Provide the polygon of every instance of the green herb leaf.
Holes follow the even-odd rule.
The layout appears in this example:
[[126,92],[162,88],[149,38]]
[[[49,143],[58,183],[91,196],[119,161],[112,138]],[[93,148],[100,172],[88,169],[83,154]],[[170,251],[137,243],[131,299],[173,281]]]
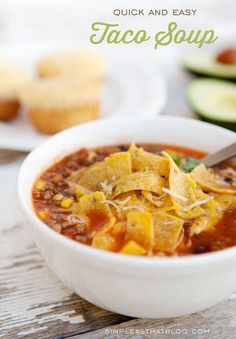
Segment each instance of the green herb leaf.
[[190,172],[197,166],[201,163],[198,159],[192,157],[188,157],[184,159],[183,160],[181,164],[181,169],[185,172],[189,173]]
[[181,162],[182,159],[178,156],[176,155],[171,155],[172,159],[173,159],[177,166],[180,166]]

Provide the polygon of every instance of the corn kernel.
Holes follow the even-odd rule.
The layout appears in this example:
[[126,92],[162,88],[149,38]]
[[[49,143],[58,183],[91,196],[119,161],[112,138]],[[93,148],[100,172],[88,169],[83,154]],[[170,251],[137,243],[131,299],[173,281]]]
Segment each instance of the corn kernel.
[[78,199],[85,194],[83,192],[80,188],[76,188],[75,190],[75,194],[77,198]]
[[53,197],[54,202],[55,201],[59,201],[63,199],[63,195],[58,193],[59,194],[55,194]]
[[35,182],[34,187],[38,189],[40,189],[44,188],[46,184],[45,181],[41,180],[39,180]]
[[49,215],[49,211],[47,210],[42,210],[44,211],[40,211],[39,210],[38,215],[40,218],[41,219],[46,219]]
[[83,187],[79,185],[77,185],[75,189],[75,194],[78,200],[81,196],[82,196],[86,194],[88,194],[92,192]]
[[67,199],[63,199],[60,204],[61,207],[64,208],[69,208],[72,204],[73,203],[73,199],[71,198],[65,198]]

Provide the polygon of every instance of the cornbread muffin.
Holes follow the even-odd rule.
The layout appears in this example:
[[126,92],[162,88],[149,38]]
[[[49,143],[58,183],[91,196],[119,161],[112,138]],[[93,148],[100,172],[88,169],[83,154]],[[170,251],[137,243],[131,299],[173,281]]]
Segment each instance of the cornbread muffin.
[[51,79],[40,79],[33,82],[21,92],[21,98],[22,104],[26,107],[30,119],[34,126],[41,132],[50,134],[58,132],[64,129],[80,123],[98,118],[99,114],[100,106],[101,86],[99,82],[88,83],[73,79],[63,78],[55,78]]
[[38,65],[38,73],[41,78],[51,77],[66,76],[75,77],[81,79],[103,79],[106,69],[106,62],[104,58],[100,55],[91,52],[80,50],[74,51],[63,51],[55,53],[41,60]]
[[30,80],[29,76],[22,70],[16,66],[9,63],[4,60],[0,60],[0,120],[8,120],[12,119],[17,116],[20,107],[19,96],[19,92],[23,86],[25,86]]

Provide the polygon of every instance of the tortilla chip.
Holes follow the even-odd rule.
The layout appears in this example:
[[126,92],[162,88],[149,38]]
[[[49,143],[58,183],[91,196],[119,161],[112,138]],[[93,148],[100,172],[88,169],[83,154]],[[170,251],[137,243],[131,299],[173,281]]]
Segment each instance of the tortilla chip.
[[229,208],[227,207],[232,206],[236,207],[236,197],[235,195],[227,194],[221,194],[214,198],[218,201],[218,202],[224,206],[224,208]]
[[113,216],[110,209],[109,205],[105,203],[102,202],[106,200],[106,198],[103,192],[95,192],[82,196],[76,206],[76,213],[80,215],[87,215],[92,211],[96,210],[101,212],[102,213],[106,216],[108,220],[112,218]]
[[209,217],[205,216],[199,216],[201,217],[197,218],[191,226],[190,229],[190,236],[197,235],[195,234],[200,234],[200,233],[209,229],[210,227],[210,221]]
[[128,152],[131,154],[132,168],[133,171],[144,171],[148,170],[157,172],[160,176],[164,176],[167,177],[169,172],[169,168],[167,159],[158,155],[148,152],[144,151],[142,148],[138,148],[135,144],[132,144],[129,149]]
[[[121,194],[114,199],[116,200],[112,200],[115,202],[120,201],[118,202],[125,201],[126,201],[124,205],[123,203],[118,204],[120,211],[119,215],[116,216],[118,217],[123,216],[121,217],[126,218],[127,215],[130,211],[145,210],[145,207],[138,197],[138,192],[131,191],[129,192],[128,192]],[[128,202],[127,200],[128,198]]]
[[110,234],[104,233],[100,233],[100,232],[95,234],[92,240],[91,246],[101,249],[111,251],[116,251],[117,245],[115,240]]
[[123,247],[119,253],[123,254],[134,255],[144,255],[146,254],[146,250],[142,247],[136,242],[132,240],[130,240],[127,244],[123,246]]
[[110,175],[112,175],[111,180],[115,181],[114,180],[119,178],[125,175],[131,174],[132,172],[131,161],[131,157],[129,153],[127,152],[118,152],[113,154],[112,154],[105,158],[105,163],[110,169]]
[[178,245],[183,231],[183,225],[184,221],[181,219],[173,216],[167,213],[161,213],[158,215],[153,216],[154,243],[153,249],[156,250],[163,252],[173,252]]
[[153,194],[148,191],[144,191],[144,190],[141,192],[145,199],[149,202],[156,207],[160,207],[163,206],[163,201],[154,196]]
[[185,201],[171,194],[171,198],[173,205],[178,205],[181,207],[176,210],[176,214],[181,218],[186,219],[193,219],[199,216],[203,213],[203,210],[198,206],[188,211],[184,211],[184,208],[189,205],[190,205],[196,201],[196,196],[193,187],[194,186],[192,180],[189,175],[181,171],[167,152],[163,152],[163,155],[168,159],[170,168],[169,181],[169,189],[173,192],[181,196],[187,200]]
[[121,247],[124,243],[126,234],[127,226],[127,225],[126,221],[121,221],[113,224],[110,228],[106,230],[106,234],[108,234],[115,240],[115,244],[113,248],[115,251],[119,251]]
[[[220,203],[217,199],[213,199],[204,204],[204,215],[197,218],[191,226],[190,229],[190,236],[194,235],[195,234],[200,234],[200,233],[209,229],[215,226],[220,220],[222,218],[225,207],[224,202]],[[209,196],[205,194],[205,197]]]
[[94,231],[94,235],[95,234],[101,233],[99,234],[111,233],[111,231],[113,228],[116,222],[116,219],[113,215],[105,224]]
[[153,242],[153,225],[152,218],[151,214],[147,212],[137,211],[135,212],[129,212],[127,215],[127,231],[126,235],[127,239],[136,241],[136,242],[144,248],[148,250],[152,248]]
[[208,201],[205,205],[207,209],[208,213],[207,213],[210,219],[211,226],[212,225],[214,225],[222,218],[225,207],[223,203],[221,203],[215,199],[211,199],[213,200]]
[[121,237],[125,235],[127,227],[127,223],[124,221],[120,221],[122,222],[118,222],[110,229],[109,233],[113,235],[112,236],[120,238]]
[[204,164],[200,164],[192,170],[191,174],[190,174],[193,179],[201,186],[206,190],[212,191],[217,193],[236,194],[236,190],[229,187],[231,187],[229,184],[220,182],[220,176],[215,173],[214,173],[212,169],[207,169],[205,165]]
[[105,181],[107,177],[108,179],[107,168],[105,162],[98,162],[88,167],[85,167],[80,170],[79,169],[78,175],[77,184],[86,189],[92,191],[98,191],[102,189],[101,184],[101,182]]
[[147,171],[143,172],[138,172],[127,175],[124,176],[120,178],[113,183],[113,192],[112,196],[115,197],[123,193],[131,191],[140,190],[144,190],[148,191],[153,192],[159,195],[162,193],[162,188],[164,184],[164,180],[160,175],[153,171]]
[[103,190],[104,188],[101,184],[105,182],[109,185],[113,181],[125,175],[131,174],[131,160],[129,152],[119,152],[110,155],[106,157],[104,161],[96,163],[88,167],[86,167],[80,170],[77,175],[77,182],[80,186],[85,188],[91,191]]

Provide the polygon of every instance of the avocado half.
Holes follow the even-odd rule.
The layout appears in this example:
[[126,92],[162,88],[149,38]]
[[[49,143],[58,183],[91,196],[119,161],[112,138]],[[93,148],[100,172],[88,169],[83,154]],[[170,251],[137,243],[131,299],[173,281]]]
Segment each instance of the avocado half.
[[187,95],[189,102],[196,113],[204,120],[221,126],[232,130],[236,132],[236,84],[229,82],[221,80],[206,78],[200,78],[192,81],[188,88]]
[[192,73],[197,74],[195,75],[205,76],[236,81],[236,64],[226,64],[216,61],[216,55],[212,53],[208,52],[197,52],[195,53],[187,54],[182,57],[182,63],[183,67]]

